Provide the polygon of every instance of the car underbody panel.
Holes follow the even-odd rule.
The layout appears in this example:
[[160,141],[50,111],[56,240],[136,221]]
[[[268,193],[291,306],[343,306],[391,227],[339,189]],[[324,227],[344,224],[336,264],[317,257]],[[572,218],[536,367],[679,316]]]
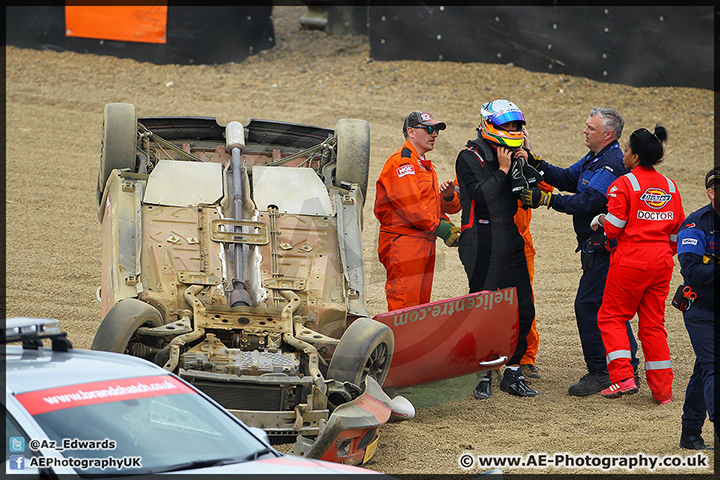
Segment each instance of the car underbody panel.
[[[356,174],[355,164],[367,167],[369,138],[366,121],[341,120],[335,130],[280,122],[252,120],[245,128],[236,121],[224,127],[208,117],[159,117],[136,119],[132,104],[111,104],[106,107],[101,162],[98,180],[99,216],[103,226],[103,270],[101,296],[103,319],[92,348],[119,351],[151,360],[196,386],[249,425],[265,429],[272,443],[296,442],[298,454],[316,459],[325,456],[342,463],[362,463],[371,458],[379,427],[389,418],[391,401],[381,388],[392,354],[392,332],[369,318],[365,308],[360,235],[367,169]],[[375,371],[358,378],[354,373],[366,371],[366,360],[360,355],[348,373],[346,357],[336,379],[328,377],[336,349],[344,341],[355,345],[360,337],[344,338],[349,326],[359,317],[381,333],[382,344],[368,342],[367,358],[377,358],[377,351],[389,353]],[[338,179],[341,164],[350,175]],[[335,148],[344,143],[360,147]]]
[[361,119],[339,119],[334,130],[292,123],[254,119],[244,126],[237,121],[222,126],[212,117],[137,117],[134,104],[108,104],[105,109],[97,193],[98,217],[102,224],[102,282],[99,294],[103,318],[91,348],[129,354],[152,361],[196,386],[250,426],[263,428],[272,443],[293,443],[292,454],[352,464],[367,463],[376,449],[379,429],[393,413],[403,418],[415,413],[410,402],[394,402],[385,392],[498,367],[508,360],[517,342],[517,306],[514,289],[478,293],[370,317],[366,308],[361,236],[369,166],[369,124]]

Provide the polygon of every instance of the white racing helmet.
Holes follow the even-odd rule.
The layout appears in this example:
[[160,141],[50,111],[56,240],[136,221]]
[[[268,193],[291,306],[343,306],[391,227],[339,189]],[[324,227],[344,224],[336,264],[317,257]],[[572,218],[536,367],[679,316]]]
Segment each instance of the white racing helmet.
[[525,125],[526,123],[523,113],[514,103],[506,100],[499,99],[482,105],[481,110],[480,126],[478,128],[481,137],[488,141],[498,145],[510,148],[516,148],[521,146],[523,142],[523,136],[522,129],[514,131],[508,131],[498,127],[502,125],[511,122],[517,121]]

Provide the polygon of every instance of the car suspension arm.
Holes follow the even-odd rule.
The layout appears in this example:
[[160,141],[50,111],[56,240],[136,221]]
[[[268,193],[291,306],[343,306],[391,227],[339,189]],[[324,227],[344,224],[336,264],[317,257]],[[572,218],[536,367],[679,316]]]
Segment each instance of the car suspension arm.
[[[327,390],[327,386],[319,369],[319,355],[317,349],[311,344],[299,339],[293,334],[285,333],[283,337],[284,341],[299,350],[304,352],[308,357],[308,369],[315,385],[324,395]],[[293,320],[293,314],[300,305],[301,301],[297,294],[290,290],[281,290],[281,294],[290,302],[283,308],[282,315],[283,319],[293,325],[296,332],[303,328],[300,322],[295,323]]]

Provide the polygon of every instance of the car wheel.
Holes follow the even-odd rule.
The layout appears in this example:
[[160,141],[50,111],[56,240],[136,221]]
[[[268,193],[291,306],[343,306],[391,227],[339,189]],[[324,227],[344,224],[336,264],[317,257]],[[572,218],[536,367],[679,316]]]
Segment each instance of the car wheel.
[[328,367],[327,378],[343,382],[349,382],[362,387],[366,376],[372,376],[381,386],[387,375],[392,360],[394,345],[394,336],[390,327],[367,317],[361,317],[353,322],[344,333],[335,351]]
[[341,119],[336,123],[335,132],[337,141],[335,185],[340,186],[341,182],[357,183],[363,195],[363,205],[367,194],[370,151],[370,140],[369,125],[367,121],[356,119]]
[[137,141],[137,118],[135,105],[124,103],[111,103],[106,105],[104,109],[100,165],[98,173],[97,198],[98,206],[101,202],[106,182],[113,169],[129,169],[135,172],[135,153]]
[[142,337],[137,335],[137,330],[141,327],[155,327],[163,324],[160,312],[153,306],[134,298],[125,298],[113,306],[101,322],[90,349],[120,353],[133,353],[141,357],[146,357],[149,352],[144,352],[136,347],[140,346],[156,349],[157,337]]

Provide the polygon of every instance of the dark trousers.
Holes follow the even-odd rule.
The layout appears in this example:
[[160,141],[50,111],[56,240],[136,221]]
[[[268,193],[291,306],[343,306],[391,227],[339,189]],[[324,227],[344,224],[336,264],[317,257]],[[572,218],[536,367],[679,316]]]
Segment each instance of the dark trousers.
[[[610,253],[595,254],[592,267],[584,271],[580,280],[574,304],[577,324],[580,337],[583,354],[589,372],[607,371],[606,352],[597,320],[597,314],[601,305],[610,263]],[[636,373],[639,361],[636,355],[638,346],[629,321],[626,326],[631,349],[631,363]]]
[[688,310],[682,313],[696,358],[693,371],[687,386],[682,417],[682,425],[687,428],[700,431],[706,418],[706,412],[711,422],[714,422],[714,387],[716,375],[715,362],[715,329],[714,312],[701,306],[696,303]]
[[515,228],[514,233],[511,227],[504,230],[496,229],[490,233],[489,228],[485,227],[488,232],[478,237],[479,245],[472,255],[465,255],[465,247],[461,237],[460,256],[469,277],[469,293],[487,290],[493,290],[516,287],[519,315],[518,342],[512,357],[506,364],[511,365],[519,365],[527,349],[527,336],[530,330],[535,314],[533,295],[524,248],[524,241]]

